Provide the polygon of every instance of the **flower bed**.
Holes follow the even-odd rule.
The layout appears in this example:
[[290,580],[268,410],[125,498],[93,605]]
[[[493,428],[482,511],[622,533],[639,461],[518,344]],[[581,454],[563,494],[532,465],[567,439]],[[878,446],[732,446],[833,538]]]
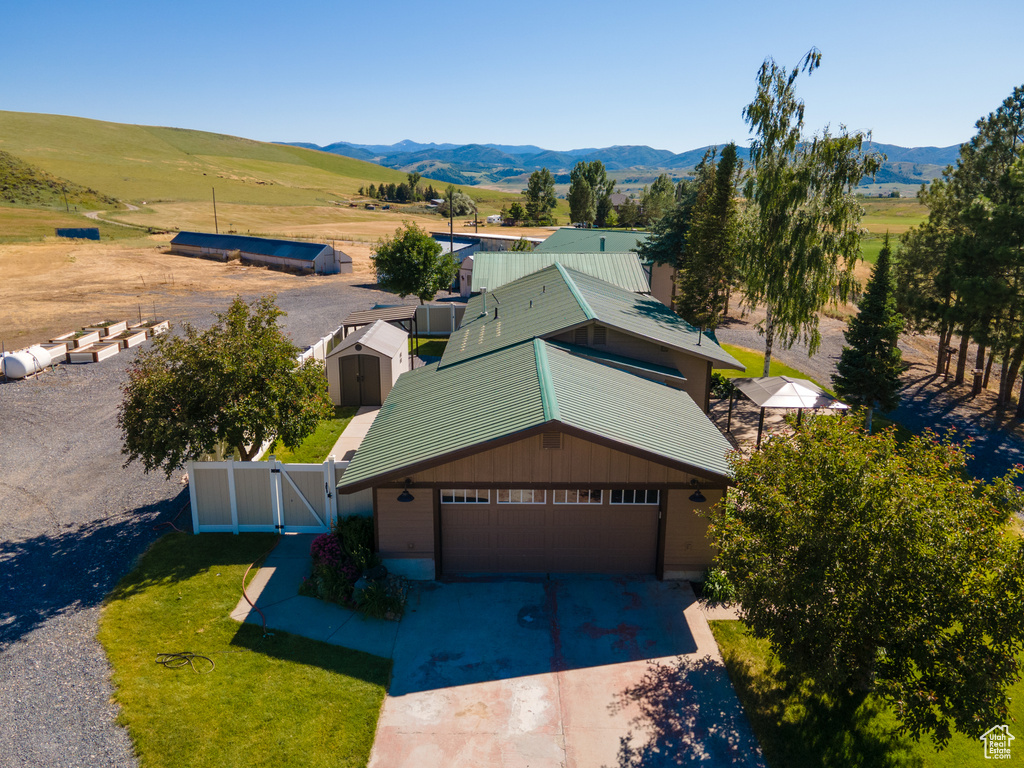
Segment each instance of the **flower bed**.
[[399,620],[403,614],[409,585],[404,578],[389,574],[377,555],[372,551],[373,533],[372,519],[351,514],[334,525],[331,532],[316,537],[311,545],[312,573],[302,584],[300,594],[336,603],[376,618]]

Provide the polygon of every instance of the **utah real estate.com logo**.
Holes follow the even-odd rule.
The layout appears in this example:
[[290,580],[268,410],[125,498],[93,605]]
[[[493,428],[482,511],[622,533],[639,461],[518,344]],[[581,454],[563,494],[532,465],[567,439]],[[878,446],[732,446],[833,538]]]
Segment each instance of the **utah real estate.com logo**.
[[984,759],[1001,760],[1009,760],[1011,756],[1011,742],[1016,738],[1010,733],[1008,725],[995,726],[982,735],[980,739],[984,744]]

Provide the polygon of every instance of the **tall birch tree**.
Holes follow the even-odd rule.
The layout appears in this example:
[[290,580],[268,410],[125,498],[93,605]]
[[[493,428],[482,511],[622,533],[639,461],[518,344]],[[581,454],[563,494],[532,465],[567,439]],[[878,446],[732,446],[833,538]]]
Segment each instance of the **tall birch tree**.
[[859,219],[862,212],[851,191],[862,177],[876,174],[883,157],[862,152],[862,143],[869,137],[859,131],[849,135],[843,125],[834,136],[827,127],[814,138],[804,137],[804,102],[796,96],[795,83],[801,72],[811,75],[820,65],[821,53],[812,48],[795,68],[787,70],[768,57],[759,69],[757,96],[743,109],[743,116],[754,136],[750,147],[751,171],[744,189],[750,207],[743,247],[743,274],[747,306],[763,305],[767,314],[760,328],[765,338],[764,376],[768,373],[775,343],[788,347],[802,337],[813,355],[820,343],[817,313],[830,301],[847,301],[855,284],[852,272],[860,247]]

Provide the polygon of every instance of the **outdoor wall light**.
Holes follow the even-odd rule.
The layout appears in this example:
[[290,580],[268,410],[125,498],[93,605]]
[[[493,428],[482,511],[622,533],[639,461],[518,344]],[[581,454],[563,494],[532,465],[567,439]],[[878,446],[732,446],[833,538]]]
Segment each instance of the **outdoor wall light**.
[[689,496],[689,500],[696,503],[704,503],[707,499],[702,493],[700,489],[698,480],[694,479],[691,482],[691,484],[696,487],[694,493]]
[[397,501],[402,502],[410,502],[414,500],[414,496],[409,492],[409,488],[412,482],[410,478],[405,479],[405,486],[401,494],[397,497]]

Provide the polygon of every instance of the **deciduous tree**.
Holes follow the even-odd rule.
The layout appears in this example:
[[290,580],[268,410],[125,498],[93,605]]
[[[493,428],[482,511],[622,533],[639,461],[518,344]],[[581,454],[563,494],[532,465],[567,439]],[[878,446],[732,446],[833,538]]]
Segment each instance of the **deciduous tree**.
[[859,312],[850,322],[844,334],[848,347],[844,345],[833,381],[837,392],[848,404],[866,408],[866,428],[869,433],[872,427],[872,414],[876,407],[884,411],[893,410],[899,403],[900,375],[904,367],[898,344],[904,321],[897,311],[890,269],[890,241],[887,233],[864,294],[859,303]]
[[1018,657],[1024,647],[1024,540],[1007,534],[1008,517],[1023,503],[1015,484],[1021,467],[989,483],[966,479],[966,448],[926,433],[899,445],[892,429],[870,436],[851,418],[817,417],[793,436],[773,438],[749,459],[733,458],[734,483],[726,504],[709,513],[720,565],[736,588],[744,620],[754,635],[767,640],[790,676],[811,681],[835,697],[859,698],[873,691],[892,705],[903,728],[915,737],[928,733],[942,746],[954,729],[974,737],[1007,718],[1007,690],[1020,676]]
[[880,166],[881,157],[861,153],[864,133],[848,134],[842,127],[836,136],[827,129],[810,140],[803,135],[804,104],[795,93],[795,82],[801,71],[810,75],[820,64],[820,53],[814,48],[790,72],[768,57],[759,69],[757,96],[744,110],[744,117],[754,135],[750,150],[752,168],[744,190],[751,214],[744,238],[743,281],[747,306],[764,305],[766,316],[760,328],[765,338],[764,376],[768,375],[775,341],[787,347],[803,336],[812,355],[819,347],[818,312],[830,301],[846,301],[854,285],[852,270],[859,254],[861,209],[851,191],[864,176],[874,175]]
[[654,224],[670,211],[676,203],[676,186],[667,174],[662,174],[648,187],[644,187],[640,197],[640,206],[643,222],[649,226]]
[[451,286],[458,272],[458,263],[451,253],[443,253],[443,247],[427,233],[417,227],[415,223],[408,222],[397,230],[393,237],[384,237],[379,240],[372,258],[377,275],[378,284],[381,289],[397,294],[403,298],[409,295],[417,296],[422,303],[433,298],[436,293]]
[[298,366],[298,349],[282,332],[276,320],[285,313],[278,309],[272,296],[265,296],[248,305],[238,297],[206,332],[184,322],[182,335],[157,336],[152,350],[141,352],[129,369],[118,414],[126,465],[138,460],[148,472],[161,466],[167,476],[187,462],[215,452],[220,445],[234,448],[244,462],[250,460],[265,441],[279,439],[292,449],[313,432],[319,422],[333,413],[322,363],[311,359]]

